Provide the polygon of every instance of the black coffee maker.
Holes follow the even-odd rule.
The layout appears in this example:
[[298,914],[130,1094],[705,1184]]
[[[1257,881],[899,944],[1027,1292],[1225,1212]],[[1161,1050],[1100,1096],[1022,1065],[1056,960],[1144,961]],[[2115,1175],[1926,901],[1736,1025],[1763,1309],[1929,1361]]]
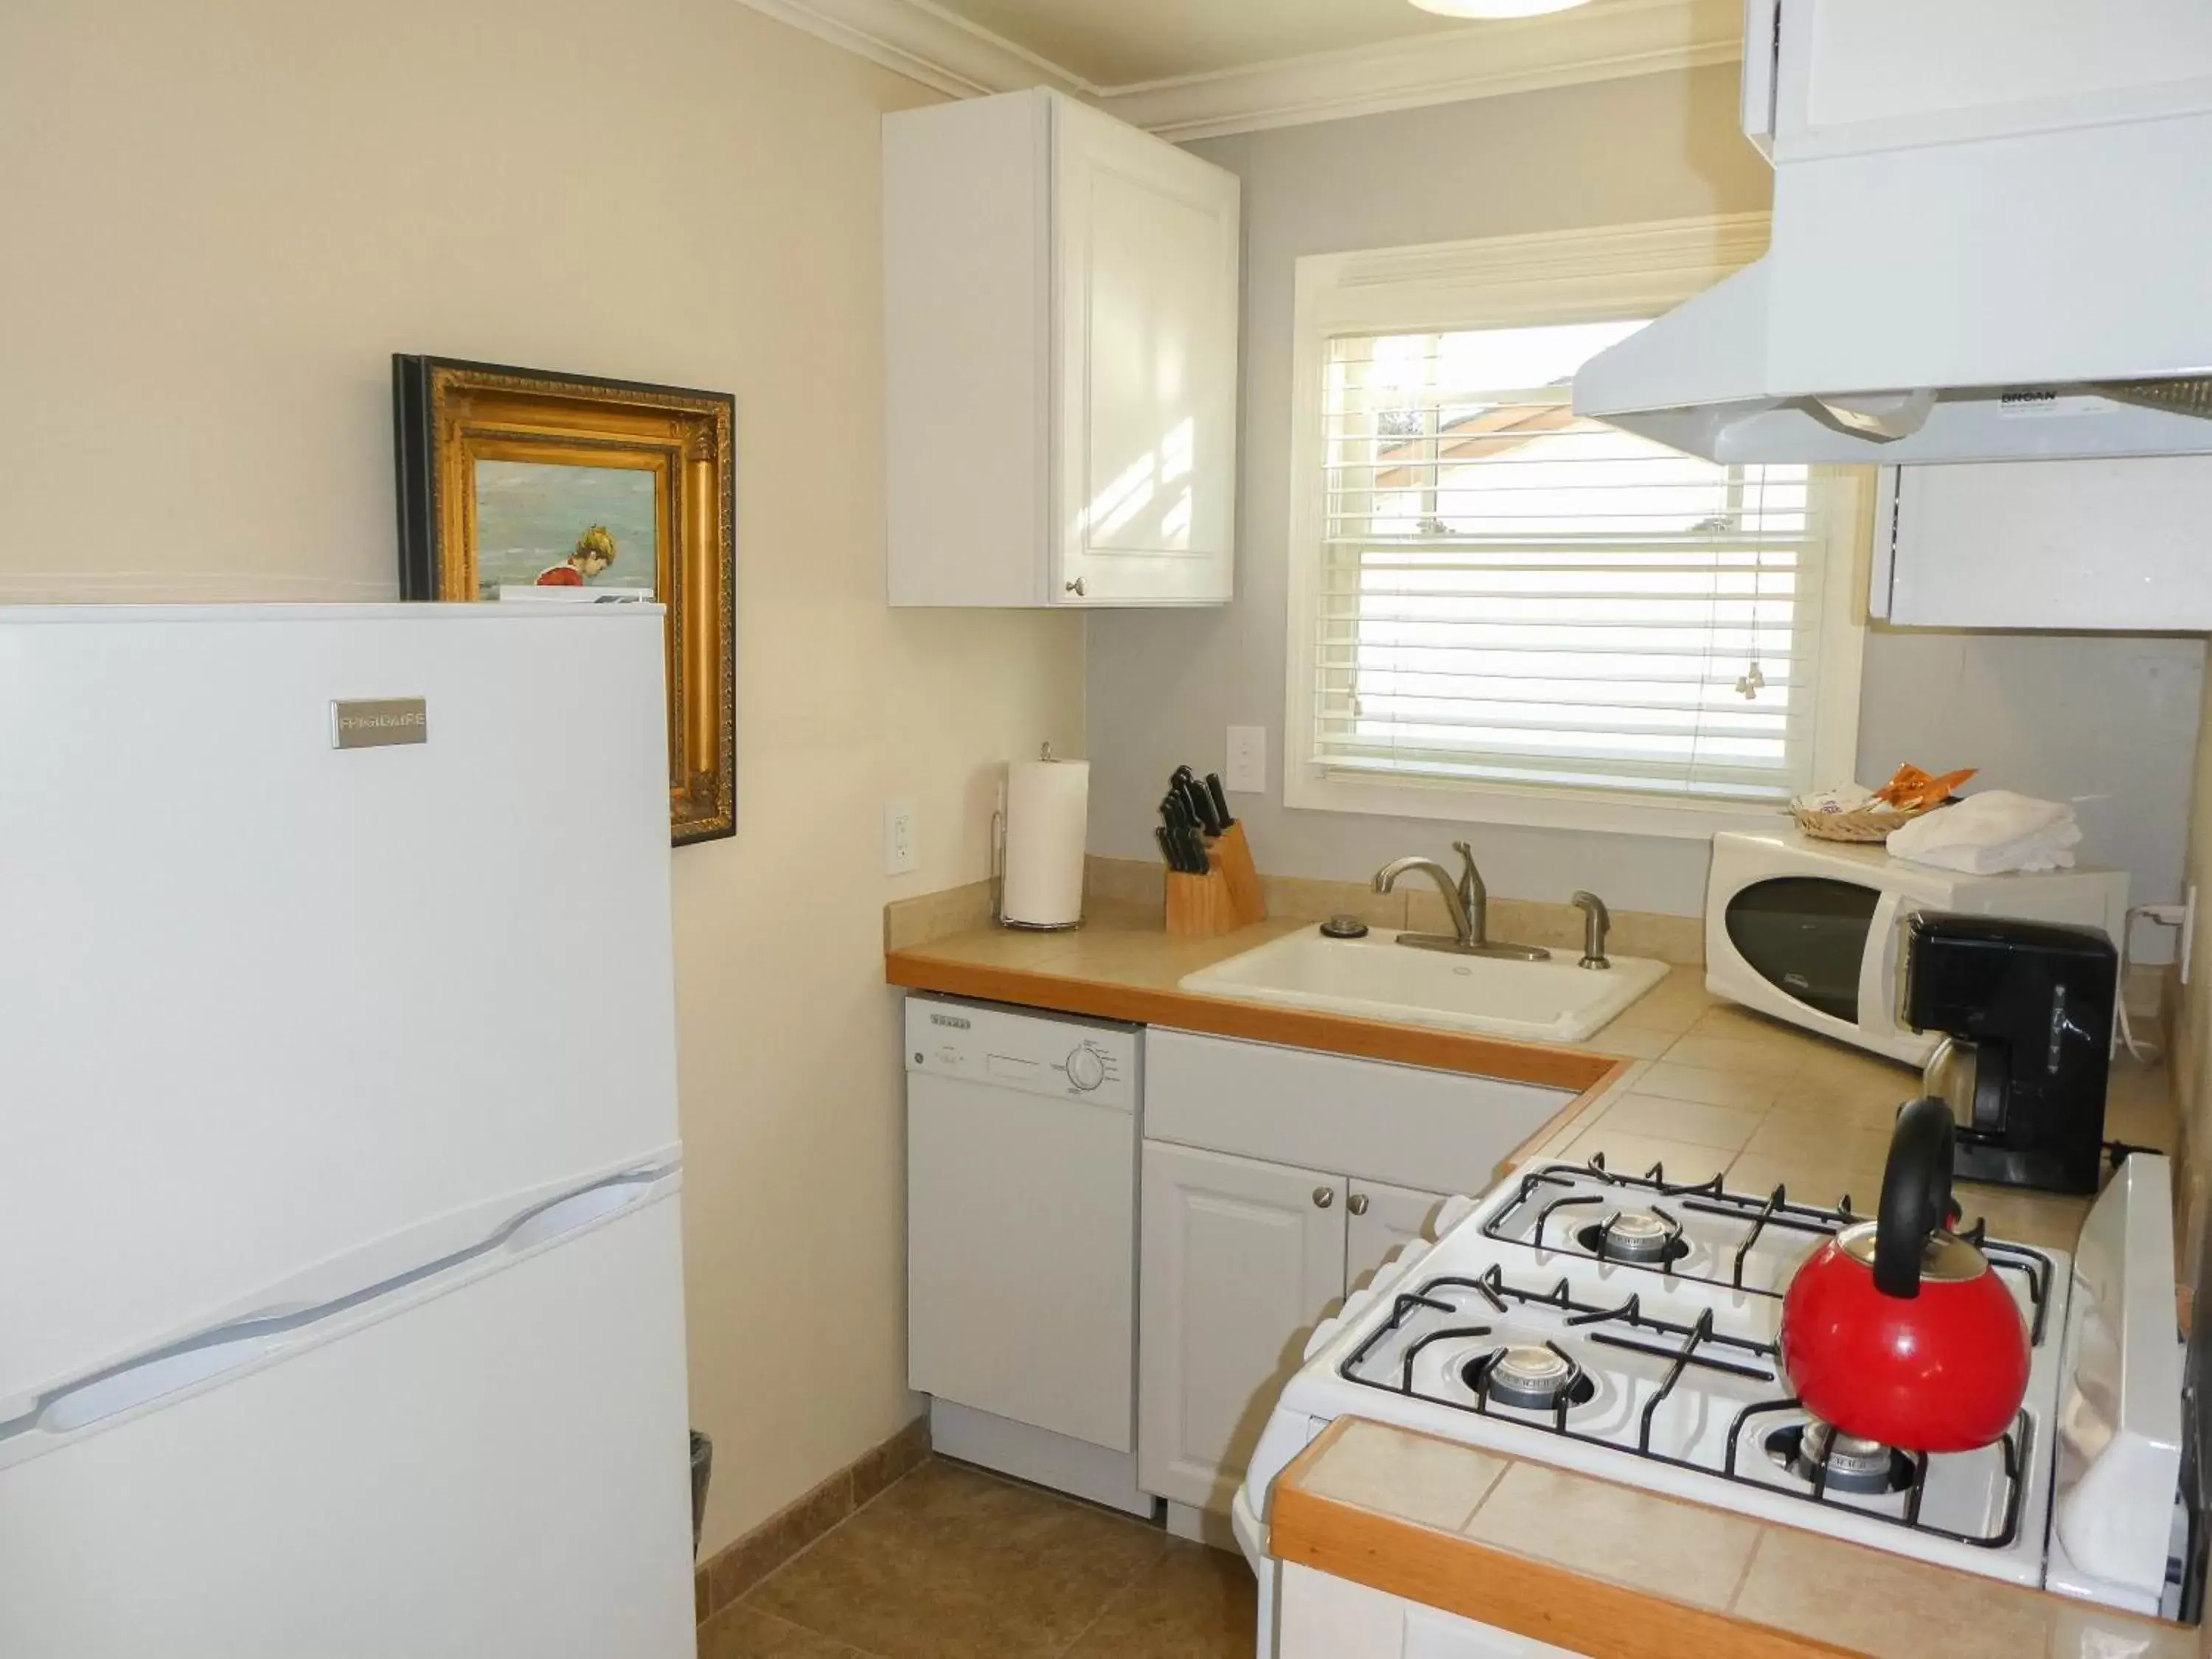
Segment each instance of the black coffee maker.
[[1954,1171],[1960,1179],[2077,1194],[2094,1194],[2101,1177],[2105,1109],[2118,975],[2118,951],[2100,930],[1976,915],[1925,912],[1905,921],[1899,1023],[1917,1030],[1946,1036],[1927,1068],[1924,1091],[1948,1104],[1958,1124]]

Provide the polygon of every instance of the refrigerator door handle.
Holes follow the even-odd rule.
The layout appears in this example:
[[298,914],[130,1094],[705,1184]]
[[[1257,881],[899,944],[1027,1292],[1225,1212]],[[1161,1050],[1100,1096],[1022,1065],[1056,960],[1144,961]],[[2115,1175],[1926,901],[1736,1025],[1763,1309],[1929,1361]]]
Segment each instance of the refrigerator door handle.
[[212,1327],[44,1392],[28,1412],[0,1424],[0,1464],[21,1453],[15,1442],[35,1431],[52,1436],[69,1434],[273,1356],[316,1344],[343,1316],[356,1315],[427,1280],[472,1267],[486,1271],[662,1194],[677,1184],[680,1164],[629,1170],[521,1210],[479,1242],[337,1297],[279,1315],[254,1316]]

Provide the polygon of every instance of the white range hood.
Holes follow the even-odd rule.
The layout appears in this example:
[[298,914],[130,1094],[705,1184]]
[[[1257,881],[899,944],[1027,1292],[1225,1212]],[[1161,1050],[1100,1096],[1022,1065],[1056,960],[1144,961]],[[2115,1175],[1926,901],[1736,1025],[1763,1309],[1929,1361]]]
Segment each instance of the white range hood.
[[[1923,463],[2212,453],[2212,4],[2115,0],[2127,17],[2040,0],[1753,0],[1745,124],[1777,167],[1772,243],[1767,256],[1591,361],[1575,379],[1576,410],[1723,462]],[[2167,33],[2166,48],[2110,35],[2114,22]]]

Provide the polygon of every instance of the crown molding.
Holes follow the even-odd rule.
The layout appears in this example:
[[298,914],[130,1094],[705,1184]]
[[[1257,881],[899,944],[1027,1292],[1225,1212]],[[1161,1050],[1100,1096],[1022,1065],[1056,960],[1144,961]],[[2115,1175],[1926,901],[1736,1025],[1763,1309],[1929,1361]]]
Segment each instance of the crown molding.
[[1301,327],[1404,330],[1422,316],[1449,327],[1510,326],[1671,309],[1763,256],[1770,247],[1771,215],[1761,211],[1304,256],[1296,261],[1297,313]]
[[949,12],[930,0],[739,0],[754,9],[951,96],[968,97],[1044,85],[1086,99],[1121,118],[1170,140],[1181,141],[1739,61],[1741,55],[1741,0],[1619,0],[1547,16],[1477,25],[1379,45],[1120,87],[1102,87]]
[[1739,61],[1742,46],[1741,0],[1616,0],[1614,4],[1425,35],[1377,46],[1106,90],[1097,96],[1109,112],[1166,139],[1182,141]]
[[1043,85],[1091,99],[1099,89],[1044,58],[924,0],[739,0],[741,3],[952,97],[973,97]]

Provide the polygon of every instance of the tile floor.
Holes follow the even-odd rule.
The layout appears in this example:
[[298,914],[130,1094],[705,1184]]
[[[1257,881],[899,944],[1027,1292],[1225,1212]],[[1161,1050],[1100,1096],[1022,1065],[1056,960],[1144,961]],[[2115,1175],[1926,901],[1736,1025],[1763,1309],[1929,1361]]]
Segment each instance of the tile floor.
[[699,1659],[1248,1659],[1254,1649],[1255,1583],[1241,1559],[1172,1539],[1158,1528],[935,1458],[898,1481],[699,1630]]

